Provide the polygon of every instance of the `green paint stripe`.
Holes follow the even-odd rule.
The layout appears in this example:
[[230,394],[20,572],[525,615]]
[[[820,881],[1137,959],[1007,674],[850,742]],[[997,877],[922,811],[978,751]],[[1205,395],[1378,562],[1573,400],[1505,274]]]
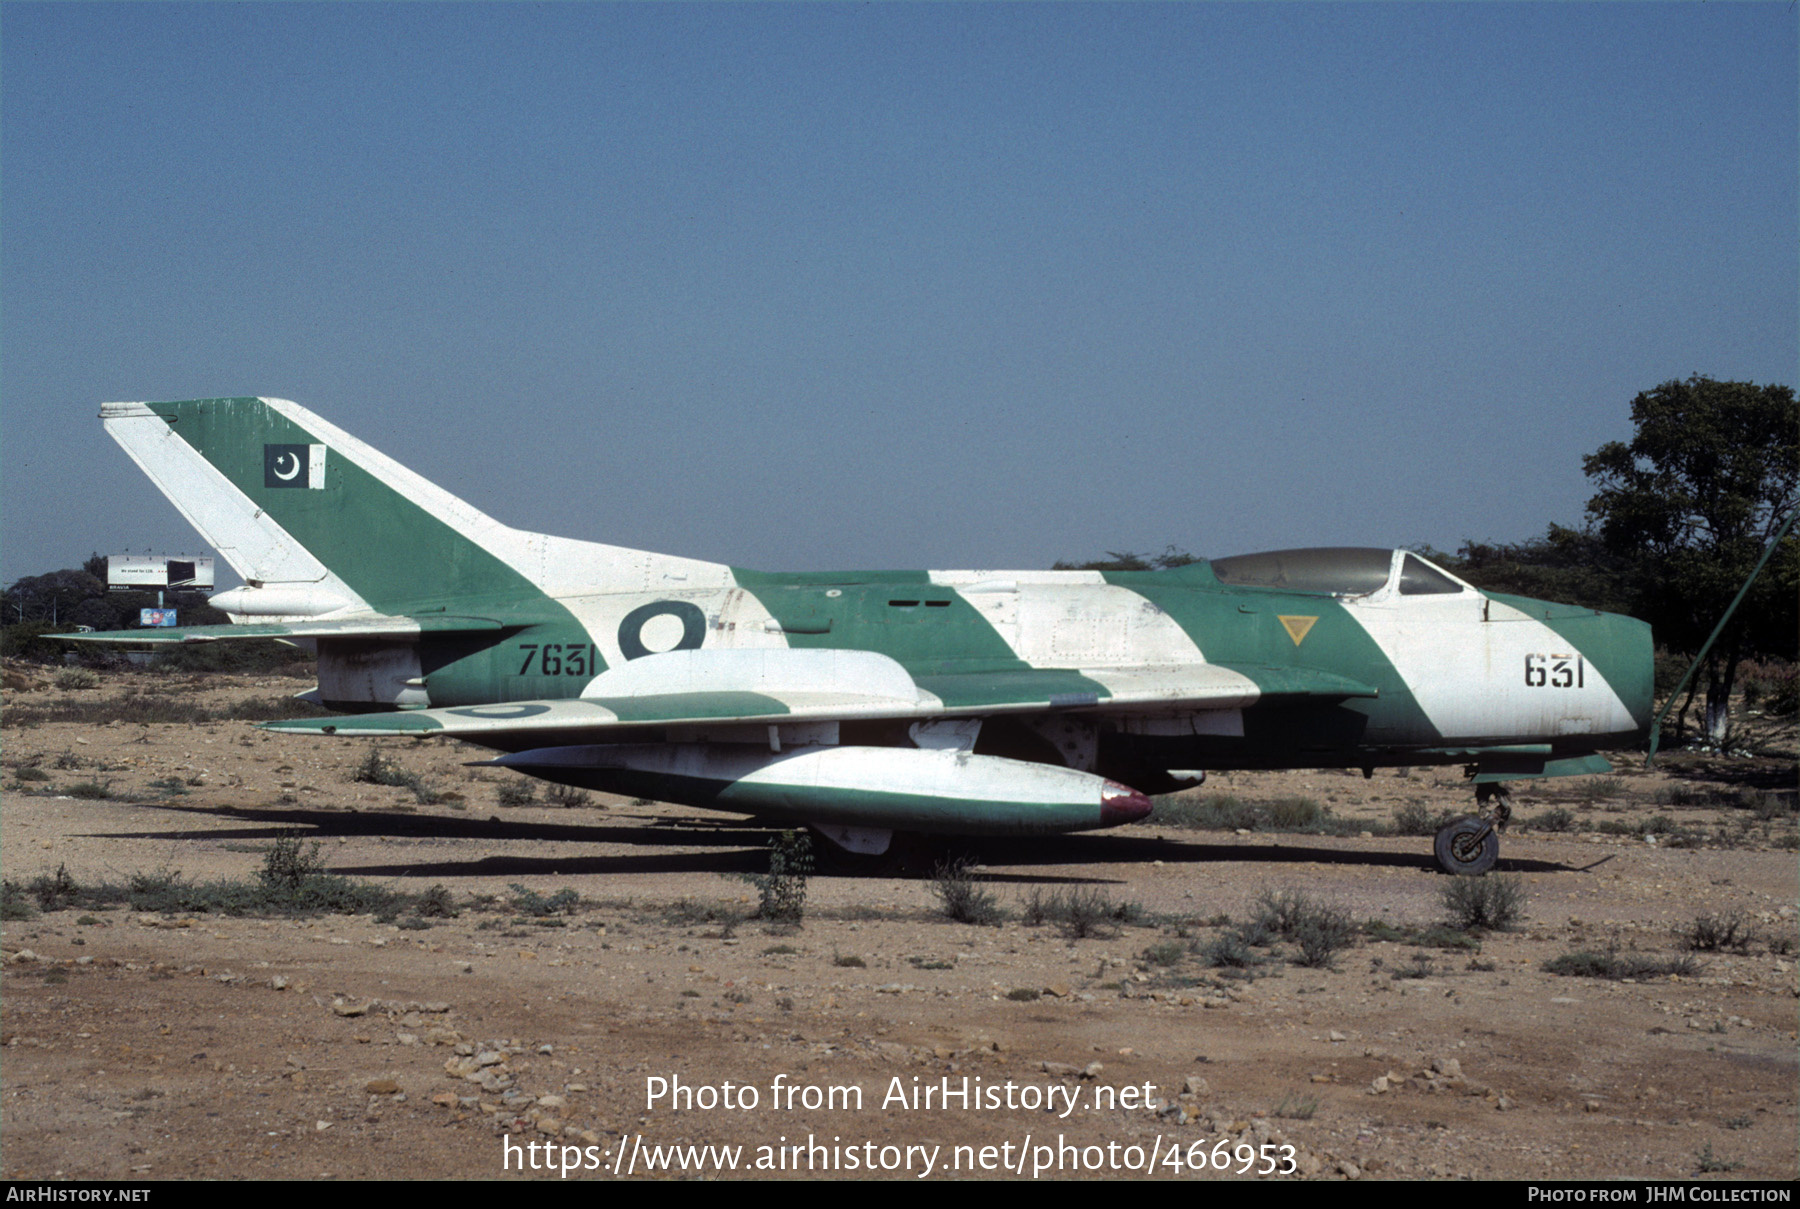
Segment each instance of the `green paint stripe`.
[[[1366,741],[1380,743],[1394,736],[1409,742],[1427,741],[1438,735],[1405,681],[1377,643],[1340,603],[1329,597],[1296,594],[1267,589],[1206,586],[1192,566],[1165,572],[1106,573],[1107,582],[1130,588],[1169,614],[1199,647],[1206,659],[1243,672],[1269,693],[1345,700],[1342,708],[1368,718]],[[1317,618],[1298,645],[1281,621],[1282,615]],[[1374,697],[1360,690],[1375,689]]]
[[864,581],[831,588],[832,579],[808,576],[781,576],[733,572],[786,632],[790,646],[799,649],[852,649],[879,652],[896,660],[914,676],[996,670],[1031,670],[987,619],[952,588],[930,584],[928,571],[881,572]]

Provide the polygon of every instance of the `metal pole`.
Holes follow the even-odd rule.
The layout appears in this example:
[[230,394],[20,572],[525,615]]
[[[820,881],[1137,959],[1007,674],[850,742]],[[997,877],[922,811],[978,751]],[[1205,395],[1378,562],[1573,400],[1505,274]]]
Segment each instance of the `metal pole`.
[[1754,582],[1782,540],[1800,517],[1800,510],[1790,515],[1769,543],[1757,565],[1744,582],[1733,602],[1719,621],[1682,679],[1656,716],[1650,731],[1645,768],[1651,767],[1659,745],[1661,725],[1673,703],[1680,696]]

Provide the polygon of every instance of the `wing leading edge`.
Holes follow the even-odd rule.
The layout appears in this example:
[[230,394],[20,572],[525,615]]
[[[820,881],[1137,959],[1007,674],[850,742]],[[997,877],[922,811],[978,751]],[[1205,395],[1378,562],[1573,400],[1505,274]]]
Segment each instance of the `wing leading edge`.
[[261,639],[287,640],[333,638],[416,640],[420,635],[474,632],[495,632],[510,628],[508,623],[489,618],[437,614],[414,617],[375,615],[316,621],[254,623],[67,633],[52,636],[66,641],[124,644],[174,645]]
[[1197,664],[1166,668],[1018,669],[913,677],[895,660],[871,651],[791,650],[678,651],[644,657],[593,679],[579,698],[483,704],[338,718],[289,720],[265,724],[269,730],[349,736],[442,735],[500,747],[536,735],[583,735],[603,742],[606,732],[644,726],[836,722],[882,719],[905,721],[1066,711],[1151,714],[1238,709],[1272,700],[1373,698],[1376,688],[1323,671],[1243,665]]

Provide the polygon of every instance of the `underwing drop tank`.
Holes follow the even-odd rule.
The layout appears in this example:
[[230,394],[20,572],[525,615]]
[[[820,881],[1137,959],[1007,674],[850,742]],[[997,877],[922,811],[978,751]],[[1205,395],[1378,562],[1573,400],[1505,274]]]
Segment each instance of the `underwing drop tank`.
[[678,744],[674,745],[586,745],[543,748],[508,754],[488,763],[558,783],[700,807],[745,813],[778,821],[951,834],[1024,835],[1090,830],[1136,821],[1151,813],[1151,800],[1131,788],[1088,772],[960,751],[823,745],[773,753],[745,744]]

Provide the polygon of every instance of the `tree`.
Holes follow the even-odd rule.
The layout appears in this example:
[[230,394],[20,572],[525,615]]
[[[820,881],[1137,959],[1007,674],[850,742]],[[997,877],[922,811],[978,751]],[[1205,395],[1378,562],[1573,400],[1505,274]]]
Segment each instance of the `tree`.
[[1624,595],[1623,573],[1631,563],[1608,549],[1593,528],[1577,530],[1552,523],[1543,537],[1512,543],[1465,541],[1454,555],[1420,546],[1414,550],[1480,589],[1583,606],[1614,613],[1633,613],[1634,603]]
[[[1632,400],[1633,440],[1608,443],[1584,460],[1584,470],[1599,488],[1586,509],[1608,550],[1628,560],[1623,582],[1635,614],[1652,623],[1660,643],[1690,654],[1702,646],[1776,532],[1800,502],[1800,414],[1792,387],[1693,378],[1668,381]],[[1714,742],[1725,739],[1726,707],[1740,660],[1751,655],[1794,656],[1800,581],[1800,540],[1790,534],[1707,658],[1706,727]]]
[[1171,544],[1159,555],[1140,554],[1133,552],[1108,551],[1105,559],[1078,562],[1058,560],[1051,569],[1059,570],[1140,571],[1171,569],[1202,561],[1199,557]]

